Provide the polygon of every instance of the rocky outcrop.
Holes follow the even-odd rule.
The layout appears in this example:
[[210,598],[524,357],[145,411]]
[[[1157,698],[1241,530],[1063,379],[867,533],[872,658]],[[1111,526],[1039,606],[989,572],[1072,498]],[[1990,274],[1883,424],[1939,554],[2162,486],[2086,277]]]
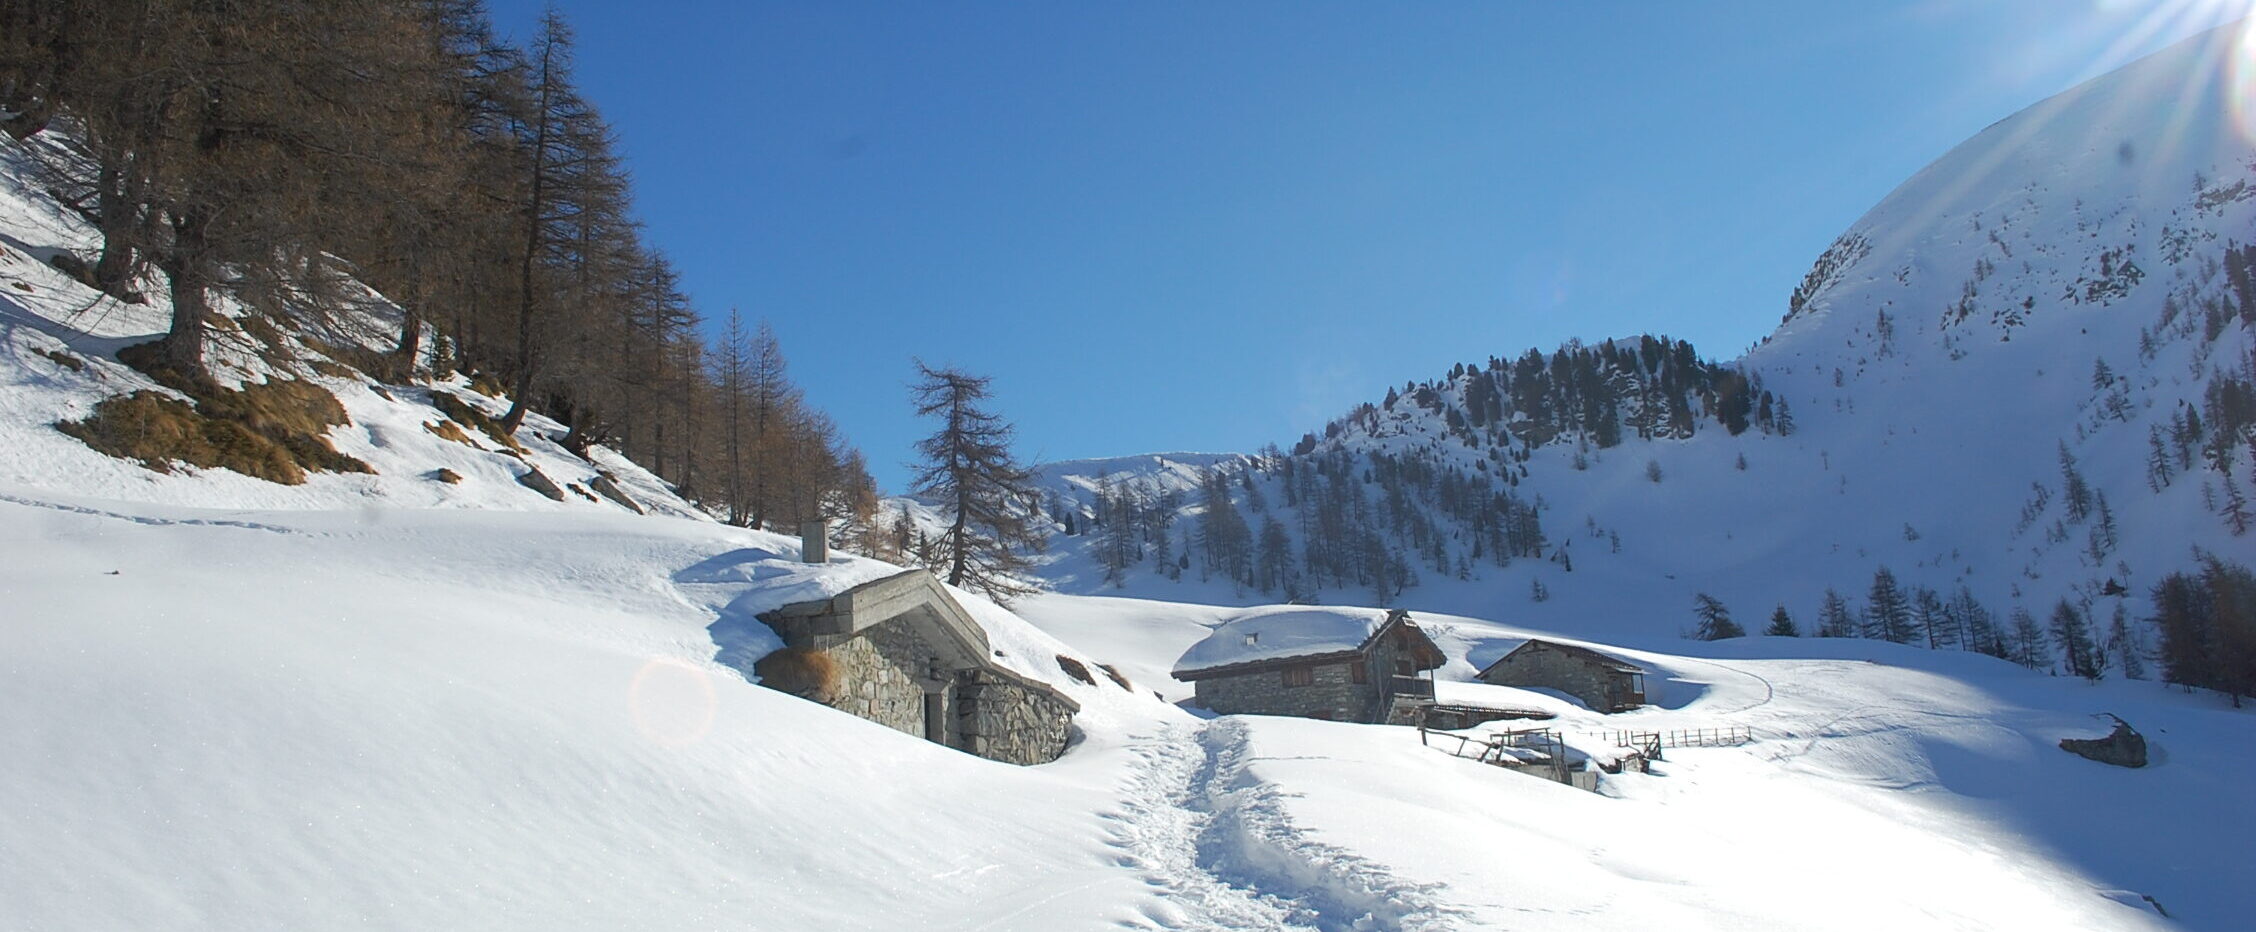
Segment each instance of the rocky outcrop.
[[2110,716],[2117,723],[2111,733],[2104,738],[2090,739],[2062,739],[2059,747],[2069,752],[2097,762],[2130,768],[2143,768],[2148,762],[2147,743],[2142,735],[2118,717]]
[[551,499],[560,502],[565,500],[564,492],[556,483],[537,468],[529,467],[526,472],[516,477],[518,483]]

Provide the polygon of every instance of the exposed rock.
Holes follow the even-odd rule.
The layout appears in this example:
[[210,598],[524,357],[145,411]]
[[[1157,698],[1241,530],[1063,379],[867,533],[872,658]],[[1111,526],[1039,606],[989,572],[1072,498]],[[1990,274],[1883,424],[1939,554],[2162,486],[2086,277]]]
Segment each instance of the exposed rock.
[[587,484],[593,491],[637,514],[644,514],[645,510],[630,498],[617,483],[614,475],[609,472],[602,472]]
[[2109,716],[2115,718],[2116,726],[2107,737],[2095,739],[2064,739],[2060,741],[2061,748],[2076,755],[2102,763],[2131,768],[2144,768],[2148,759],[2146,742],[2142,735],[2118,717]]
[[529,467],[527,472],[518,476],[517,481],[526,487],[534,490],[553,500],[561,502],[565,500],[564,490],[552,480],[536,468]]

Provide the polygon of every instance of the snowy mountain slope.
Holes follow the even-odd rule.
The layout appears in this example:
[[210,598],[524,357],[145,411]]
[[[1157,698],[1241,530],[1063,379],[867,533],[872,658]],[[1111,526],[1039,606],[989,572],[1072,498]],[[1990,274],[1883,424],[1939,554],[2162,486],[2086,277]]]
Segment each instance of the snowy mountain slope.
[[[1599,637],[1639,639],[1685,629],[1694,592],[1716,595],[1752,628],[1781,603],[1807,627],[1828,587],[1856,600],[1884,566],[1906,587],[1967,592],[2001,619],[2020,607],[2042,619],[2063,598],[2104,626],[2118,603],[2140,617],[2147,588],[2203,551],[2244,555],[2227,500],[2256,495],[2256,430],[2245,413],[2256,376],[2256,292],[2246,272],[2256,221],[2256,152],[2234,107],[2236,27],[2198,37],[2000,122],[1931,165],[1856,223],[1816,265],[1775,335],[1729,365],[1705,362],[1680,342],[1632,339],[1473,363],[1353,411],[1284,454],[1231,472],[1232,505],[1252,533],[1274,515],[1299,580],[1245,579],[1196,555],[1185,573],[1159,573],[1147,531],[1124,573],[1109,572],[1103,528],[1062,538],[1045,575],[1060,591],[1253,604],[1289,595],[1526,618]],[[1200,547],[1207,509],[1196,484],[1173,473],[1118,474],[1143,508],[1174,491],[1173,543]],[[1315,541],[1367,552],[1324,569],[1310,549]],[[1311,499],[1345,516],[1331,531],[1310,515]],[[1052,487],[1093,489],[1093,476],[1058,477]],[[1087,495],[1075,504],[1085,519],[1104,511]]]
[[[168,473],[100,453],[54,428],[57,422],[85,418],[102,399],[143,391],[179,396],[114,358],[119,349],[163,335],[171,314],[167,289],[144,286],[145,304],[126,304],[87,287],[47,264],[60,251],[89,255],[99,248],[99,234],[37,186],[21,150],[0,148],[0,448],[0,486],[34,487],[174,504],[258,508],[349,508],[381,506],[545,510],[626,510],[593,490],[607,473],[639,508],[682,517],[700,515],[655,477],[615,452],[597,445],[584,460],[559,445],[564,426],[535,413],[514,438],[522,449],[511,449],[433,406],[434,396],[443,392],[494,419],[507,409],[507,400],[482,395],[459,375],[436,384],[384,385],[324,352],[330,346],[381,352],[397,324],[397,308],[363,288],[356,308],[302,334],[244,325],[242,308],[219,302],[228,322],[212,339],[214,373],[230,385],[301,379],[335,396],[350,421],[327,435],[337,450],[372,467],[371,474],[312,472],[303,485],[283,485],[225,470],[175,464]],[[556,502],[517,481],[533,469],[554,481],[565,499]],[[441,469],[456,477],[451,483],[438,478]],[[433,428],[459,432],[450,440]]]

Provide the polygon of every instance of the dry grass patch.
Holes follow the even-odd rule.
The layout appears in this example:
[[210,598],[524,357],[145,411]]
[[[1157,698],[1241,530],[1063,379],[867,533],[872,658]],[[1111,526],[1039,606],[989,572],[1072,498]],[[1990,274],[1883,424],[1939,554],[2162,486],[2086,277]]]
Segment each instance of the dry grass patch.
[[475,449],[483,449],[454,420],[443,420],[438,422],[426,422],[422,425],[427,431],[443,439],[459,443]]
[[64,351],[52,351],[42,348],[34,347],[33,352],[73,372],[83,372],[86,367],[84,361],[76,356]]
[[785,648],[772,652],[754,663],[753,672],[764,686],[824,704],[832,703],[839,694],[839,676],[836,663],[827,653],[800,648]]
[[277,380],[233,390],[180,378],[177,374],[148,363],[155,357],[146,344],[122,351],[119,358],[192,399],[187,402],[148,390],[103,400],[85,420],[59,422],[56,428],[109,455],[136,460],[153,471],[170,472],[175,462],[206,468],[223,468],[281,484],[303,484],[306,472],[374,473],[366,463],[334,450],[326,436],[331,427],[350,424],[344,408],[331,393],[307,381]]
[[1108,678],[1125,691],[1134,691],[1130,682],[1113,664],[1098,664],[1099,668]]
[[57,423],[59,430],[108,455],[131,459],[152,470],[170,473],[175,462],[206,468],[222,468],[285,485],[303,484],[307,471],[373,473],[366,463],[336,451],[324,437],[329,427],[347,422],[335,399],[317,387],[298,382],[273,382],[236,391],[213,389],[192,404],[148,390],[102,400],[87,419]]
[[317,374],[336,379],[356,381],[362,379],[362,373],[348,366],[338,364],[329,360],[316,358],[307,361],[306,366]]
[[450,419],[465,425],[476,428],[499,444],[511,450],[521,452],[525,449],[498,421],[486,415],[475,407],[449,392],[434,390],[432,394],[432,404]]
[[461,475],[448,468],[440,468],[431,473],[431,478],[443,483],[452,485],[461,483],[464,479]]
[[1088,685],[1095,685],[1095,680],[1088,670],[1086,666],[1077,660],[1063,655],[1057,655],[1056,660],[1061,670],[1069,676]]

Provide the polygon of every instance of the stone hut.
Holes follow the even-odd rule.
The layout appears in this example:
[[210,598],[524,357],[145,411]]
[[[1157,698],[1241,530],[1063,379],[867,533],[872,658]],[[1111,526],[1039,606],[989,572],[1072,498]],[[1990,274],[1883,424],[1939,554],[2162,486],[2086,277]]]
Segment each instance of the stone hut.
[[754,664],[762,683],[887,726],[988,759],[1023,765],[1051,762],[1064,752],[1079,704],[1048,685],[999,665],[983,629],[928,571],[916,569],[860,585],[834,597],[786,605],[759,616],[787,645]]
[[1382,722],[1415,718],[1404,712],[1433,702],[1434,691],[1429,672],[1446,662],[1441,649],[1403,610],[1319,609],[1290,606],[1255,610],[1226,621],[1179,659],[1172,676],[1195,685],[1195,703],[1218,713],[1283,715],[1352,722]]
[[1644,669],[1634,664],[1581,646],[1530,639],[1477,674],[1478,680],[1494,685],[1547,688],[1575,696],[1596,712],[1612,713],[1630,710],[1645,704]]

